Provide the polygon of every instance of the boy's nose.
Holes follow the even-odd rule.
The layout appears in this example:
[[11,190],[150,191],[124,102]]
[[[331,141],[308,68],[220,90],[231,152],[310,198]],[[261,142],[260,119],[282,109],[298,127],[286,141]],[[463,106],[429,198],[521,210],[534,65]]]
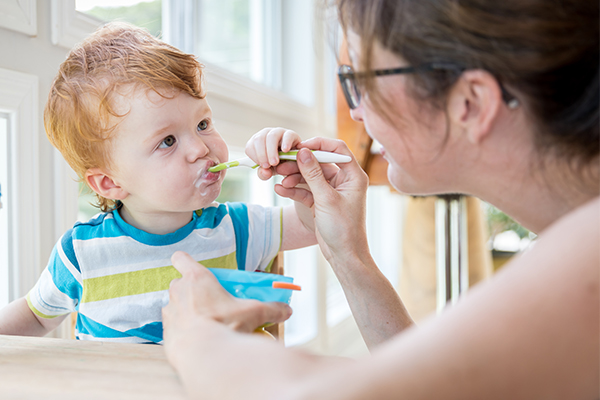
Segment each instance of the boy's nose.
[[186,143],[187,147],[187,155],[189,163],[194,163],[197,159],[205,157],[210,151],[210,149],[198,135],[193,135],[193,137]]

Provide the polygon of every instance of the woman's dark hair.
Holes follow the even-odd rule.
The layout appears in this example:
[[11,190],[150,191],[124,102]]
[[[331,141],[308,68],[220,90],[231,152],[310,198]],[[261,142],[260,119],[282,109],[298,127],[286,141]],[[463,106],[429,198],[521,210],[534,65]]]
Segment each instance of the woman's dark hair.
[[[400,56],[413,66],[434,62],[450,63],[466,69],[483,69],[494,75],[502,86],[509,89],[527,109],[537,125],[536,144],[539,150],[550,150],[581,166],[598,159],[600,141],[599,130],[599,2],[595,0],[336,0],[338,14],[344,31],[352,30],[361,37],[361,55],[359,70],[371,71],[371,58],[375,43]],[[461,74],[449,71],[445,73],[424,73],[411,75],[420,95],[436,104],[443,104],[450,88]],[[377,94],[372,79],[367,78],[361,85],[377,104]]]

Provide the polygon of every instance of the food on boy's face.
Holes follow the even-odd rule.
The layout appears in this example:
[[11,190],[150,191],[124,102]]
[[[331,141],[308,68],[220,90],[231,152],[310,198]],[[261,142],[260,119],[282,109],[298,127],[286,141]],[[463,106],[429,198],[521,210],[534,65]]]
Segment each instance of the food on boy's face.
[[199,187],[204,184],[212,183],[218,181],[221,175],[221,172],[209,172],[208,169],[211,165],[209,164],[215,164],[211,162],[204,168],[198,171],[198,176],[194,182],[194,186],[198,188]]

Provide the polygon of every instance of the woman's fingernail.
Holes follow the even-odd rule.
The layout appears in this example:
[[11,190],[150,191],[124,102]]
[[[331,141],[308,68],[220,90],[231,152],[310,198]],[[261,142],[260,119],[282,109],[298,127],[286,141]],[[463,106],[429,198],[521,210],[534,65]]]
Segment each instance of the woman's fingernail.
[[301,149],[298,154],[298,157],[302,163],[307,163],[309,162],[311,158],[310,151],[306,149]]

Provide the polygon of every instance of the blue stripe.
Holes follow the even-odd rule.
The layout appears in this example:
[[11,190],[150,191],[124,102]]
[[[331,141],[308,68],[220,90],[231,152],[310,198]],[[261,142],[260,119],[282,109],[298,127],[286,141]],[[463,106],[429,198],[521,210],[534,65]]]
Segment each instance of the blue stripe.
[[246,204],[242,203],[227,203],[229,209],[229,213],[232,220],[234,230],[236,238],[236,257],[237,265],[239,270],[245,270],[245,264],[249,234],[249,225],[248,210]]
[[[69,229],[61,238],[60,245],[62,249],[66,256],[74,267],[81,273],[81,270],[74,250],[73,243],[73,233],[74,233],[73,229]],[[56,250],[56,245],[55,248]],[[51,258],[52,260],[52,255]]]
[[145,325],[139,328],[126,331],[126,333],[132,336],[136,336],[147,340],[156,343],[158,343],[163,340],[163,327],[162,322],[154,322]]
[[139,328],[129,330],[125,332],[120,332],[97,322],[79,313],[77,319],[77,330],[83,334],[91,335],[97,338],[114,338],[137,337],[148,340],[149,342],[158,343],[163,340],[163,329],[162,322],[153,322]]
[[[64,264],[61,259],[58,253],[57,247],[55,246],[52,251],[48,265],[48,270],[56,287],[63,293],[72,299],[76,300],[78,305],[82,292],[82,286],[75,278]],[[75,261],[76,268],[80,269]],[[72,253],[72,243],[70,250]]]
[[197,223],[196,227],[197,229],[208,228],[213,229],[217,227],[221,223],[222,219],[226,216],[228,212],[226,204],[220,204],[216,207],[210,207],[203,209]]
[[130,337],[131,335],[115,330],[97,322],[85,316],[78,312],[77,323],[77,330],[81,333],[91,335],[95,337],[102,338],[115,338]]
[[[79,222],[75,224],[72,235],[75,240],[84,240],[128,236],[142,243],[149,245],[167,245],[179,242],[190,234],[194,229],[205,228],[215,229],[227,214],[227,208],[225,204],[220,204],[215,207],[209,207],[202,210],[191,215],[192,219],[189,223],[175,232],[164,235],[156,235],[145,232],[127,224],[116,210],[106,213],[99,214],[87,222]],[[69,257],[71,260],[75,257]]]
[[112,217],[112,212],[99,214],[87,222],[79,222],[74,225],[73,229],[74,231],[73,238],[77,240],[87,240],[99,237],[117,237],[125,235]]
[[[164,246],[177,243],[186,238],[195,228],[198,217],[195,212],[190,212],[191,221],[174,232],[162,235],[149,233],[139,229],[131,225],[124,221],[117,210],[113,210],[112,213],[115,222],[122,235],[128,236],[141,243],[152,246]],[[95,237],[105,237],[108,235],[103,235]]]

